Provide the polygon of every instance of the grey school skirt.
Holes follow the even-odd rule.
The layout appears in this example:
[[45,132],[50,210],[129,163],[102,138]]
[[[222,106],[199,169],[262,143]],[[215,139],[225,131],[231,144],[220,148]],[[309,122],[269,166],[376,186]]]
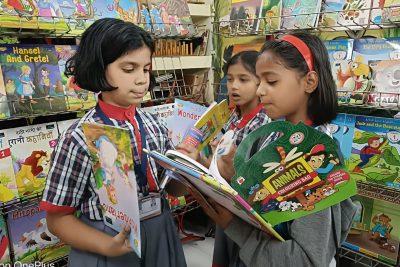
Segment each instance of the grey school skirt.
[[[165,208],[162,214],[158,216],[141,222],[142,257],[140,260],[134,252],[118,257],[107,257],[96,254],[85,252],[72,248],[69,256],[68,265],[70,267],[146,267],[186,267],[186,263],[182,246],[178,236],[177,229],[170,212],[169,208]],[[93,221],[81,215],[81,220],[85,223],[93,227],[111,235],[116,235],[117,232],[108,227],[106,227],[102,221]]]

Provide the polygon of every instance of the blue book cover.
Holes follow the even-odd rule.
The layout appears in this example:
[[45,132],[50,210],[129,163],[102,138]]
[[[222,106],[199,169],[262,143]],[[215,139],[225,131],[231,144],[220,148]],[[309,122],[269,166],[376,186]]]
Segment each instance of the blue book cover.
[[328,124],[328,127],[334,139],[337,143],[341,145],[344,132],[345,128],[345,124],[346,114],[342,113],[339,113],[335,119],[330,122],[332,123]]
[[[346,116],[343,128],[343,133],[341,145],[341,150],[344,158],[346,160],[350,159],[353,136],[355,125],[356,117],[358,116],[351,114],[346,114]],[[346,161],[346,166],[348,165]]]

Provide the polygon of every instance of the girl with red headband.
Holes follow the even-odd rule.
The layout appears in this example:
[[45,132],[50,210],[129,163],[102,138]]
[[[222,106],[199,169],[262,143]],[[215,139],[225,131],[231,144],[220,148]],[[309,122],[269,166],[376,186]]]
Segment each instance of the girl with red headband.
[[[322,42],[318,37],[305,33],[293,33],[282,38],[265,42],[256,64],[256,72],[260,82],[257,93],[266,110],[267,115],[272,119],[284,118],[294,124],[302,122],[328,133],[326,124],[336,117],[337,111],[337,98],[335,84],[332,76],[327,52]],[[276,230],[285,238],[285,242],[278,241],[234,216],[230,211],[215,203],[212,210],[207,208],[206,204],[199,197],[199,202],[204,208],[206,212],[218,225],[224,229],[224,233],[234,242],[225,244],[227,248],[224,255],[214,255],[213,266],[318,266],[336,266],[334,257],[339,246],[345,239],[350,228],[355,211],[355,207],[349,199],[317,213],[277,225]],[[233,165],[232,160],[219,161],[218,165],[221,175],[229,181],[232,176]]]

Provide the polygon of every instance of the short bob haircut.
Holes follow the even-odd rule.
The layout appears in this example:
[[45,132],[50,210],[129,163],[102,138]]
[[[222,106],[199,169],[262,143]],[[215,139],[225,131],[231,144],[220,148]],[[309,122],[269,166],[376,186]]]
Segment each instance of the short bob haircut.
[[111,91],[117,89],[109,84],[106,79],[105,74],[106,67],[123,55],[131,51],[145,46],[149,48],[152,56],[154,49],[154,43],[149,33],[148,33],[133,23],[113,18],[104,18],[94,22],[83,34],[79,45],[76,54],[69,59],[66,63],[65,76],[74,76],[78,86],[95,93],[102,91]]
[[227,74],[229,67],[230,67],[237,64],[242,64],[246,70],[255,76],[256,76],[256,71],[255,67],[259,52],[250,50],[251,51],[243,51],[236,54],[228,60],[224,68],[224,72]]
[[[338,108],[338,101],[336,87],[331,70],[331,68],[328,53],[322,41],[316,36],[303,32],[288,33],[300,39],[310,48],[314,62],[315,70],[318,76],[318,86],[310,96],[308,102],[308,115],[313,122],[314,125],[321,125],[329,122],[337,116]],[[266,42],[262,48],[261,53],[268,52],[266,51],[273,53],[284,67],[297,72],[302,78],[310,71],[301,53],[290,43],[279,39],[275,39]]]

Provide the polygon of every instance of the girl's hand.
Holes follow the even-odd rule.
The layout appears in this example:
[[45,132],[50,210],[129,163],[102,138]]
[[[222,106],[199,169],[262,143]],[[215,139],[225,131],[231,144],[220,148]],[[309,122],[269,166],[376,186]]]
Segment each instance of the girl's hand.
[[108,245],[104,254],[105,256],[112,257],[121,256],[134,251],[129,242],[128,237],[131,230],[129,226],[127,225],[126,225],[123,230],[111,239],[112,240]]
[[211,199],[206,199],[196,190],[190,190],[190,191],[192,195],[197,201],[200,205],[206,214],[206,215],[210,217],[213,221],[224,229],[226,229],[231,222],[234,217],[233,218],[234,215],[228,210]]
[[180,144],[176,146],[176,150],[188,156],[196,161],[200,160],[199,159],[199,153],[195,147],[193,145],[184,143],[180,143]]
[[232,144],[228,153],[219,157],[217,161],[217,164],[220,175],[225,178],[228,182],[230,182],[235,173],[234,170],[234,163],[233,165],[234,156],[236,152],[237,148],[236,146]]

